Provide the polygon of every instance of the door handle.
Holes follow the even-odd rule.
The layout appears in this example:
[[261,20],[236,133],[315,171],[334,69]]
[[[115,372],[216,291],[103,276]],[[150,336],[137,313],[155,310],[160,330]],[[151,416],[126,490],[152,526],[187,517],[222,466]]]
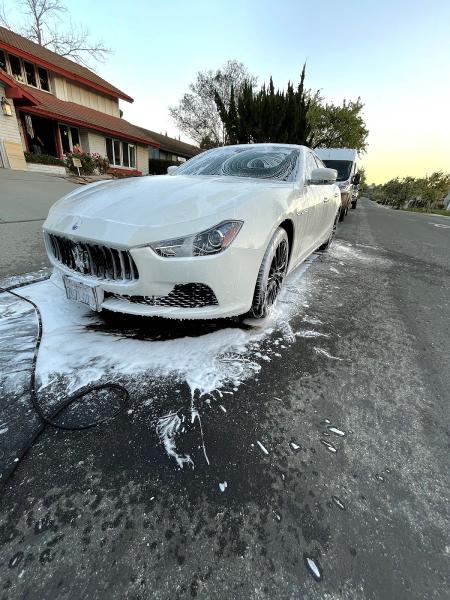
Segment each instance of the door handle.
[[331,199],[327,197],[328,198],[324,198],[323,201],[325,203],[329,201]]

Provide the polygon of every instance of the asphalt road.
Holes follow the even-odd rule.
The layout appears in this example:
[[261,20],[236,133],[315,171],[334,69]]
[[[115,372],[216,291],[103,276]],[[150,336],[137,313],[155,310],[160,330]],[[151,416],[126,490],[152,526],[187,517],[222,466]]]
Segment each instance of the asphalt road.
[[[305,274],[306,299],[284,335],[310,328],[323,337],[296,336],[284,345],[276,330],[263,341],[271,360],[258,359],[262,370],[229,395],[196,402],[203,424],[188,425],[178,441],[194,459],[195,467],[179,469],[163,448],[155,430],[155,420],[170,410],[188,410],[192,398],[183,382],[151,377],[139,381],[123,378],[131,393],[131,408],[106,426],[82,432],[44,431],[5,486],[0,501],[0,562],[1,598],[52,599],[245,598],[424,600],[447,598],[450,587],[449,490],[450,289],[450,219],[387,210],[363,200],[339,228],[337,242],[330,252],[313,260]],[[25,386],[21,395],[3,388],[2,410],[8,415],[10,447],[3,440],[3,466],[19,451],[23,431],[32,431]],[[183,324],[147,325],[125,320],[105,321],[103,332],[120,329],[124,336],[164,335],[172,338],[203,333]],[[18,329],[32,327],[21,319]],[[223,493],[218,485],[228,482]]]
[[0,169],[0,236],[1,242],[0,263],[0,277],[36,271],[49,265],[42,240],[42,226],[50,207],[55,201],[75,188],[77,184],[72,183],[61,177],[51,175],[6,169]]

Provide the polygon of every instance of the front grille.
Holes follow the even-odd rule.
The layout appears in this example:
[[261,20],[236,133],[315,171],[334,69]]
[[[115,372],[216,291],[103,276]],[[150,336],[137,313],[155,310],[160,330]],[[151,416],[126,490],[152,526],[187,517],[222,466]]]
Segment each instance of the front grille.
[[109,293],[105,294],[105,299],[109,298],[113,298],[121,300],[126,300],[132,303],[142,304],[150,306],[172,307],[185,308],[197,308],[218,305],[217,299],[213,291],[209,286],[199,283],[192,283],[188,284],[177,284],[167,296],[128,296]]
[[47,234],[48,246],[56,260],[72,270],[81,274],[94,276],[100,279],[120,281],[133,281],[139,278],[137,267],[129,251],[116,249],[106,246],[74,240],[51,234]]

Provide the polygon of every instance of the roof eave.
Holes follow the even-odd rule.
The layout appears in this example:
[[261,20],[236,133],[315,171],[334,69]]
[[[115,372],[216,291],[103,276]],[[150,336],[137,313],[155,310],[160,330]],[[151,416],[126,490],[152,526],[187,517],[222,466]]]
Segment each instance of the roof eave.
[[4,71],[0,70],[0,80],[5,86],[5,93],[7,97],[13,100],[24,100],[28,102],[33,105],[39,104],[38,100],[30,93],[17,83],[16,80],[11,77]]
[[48,62],[2,41],[0,41],[0,48],[5,50],[8,52],[30,61],[34,63],[58,74],[78,82],[86,86],[97,90],[107,95],[122,99],[130,103],[134,103],[134,99],[120,90],[110,90],[100,85],[64,69],[58,66]]
[[43,116],[49,118],[73,125],[108,134],[117,138],[120,138],[126,141],[132,141],[147,146],[152,146],[159,149],[159,144],[153,140],[151,140],[128,134],[112,129],[93,124],[83,120],[65,116],[39,107],[40,106],[32,107],[27,106],[21,110],[27,113],[35,114],[39,116]]

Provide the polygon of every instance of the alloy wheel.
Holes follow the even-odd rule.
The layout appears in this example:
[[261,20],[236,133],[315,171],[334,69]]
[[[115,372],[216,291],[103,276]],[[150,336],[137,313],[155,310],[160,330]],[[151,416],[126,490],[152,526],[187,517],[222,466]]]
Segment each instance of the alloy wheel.
[[270,309],[275,302],[280,290],[286,273],[288,258],[288,243],[284,240],[281,241],[277,248],[273,257],[269,272],[266,289],[265,300],[266,308]]

